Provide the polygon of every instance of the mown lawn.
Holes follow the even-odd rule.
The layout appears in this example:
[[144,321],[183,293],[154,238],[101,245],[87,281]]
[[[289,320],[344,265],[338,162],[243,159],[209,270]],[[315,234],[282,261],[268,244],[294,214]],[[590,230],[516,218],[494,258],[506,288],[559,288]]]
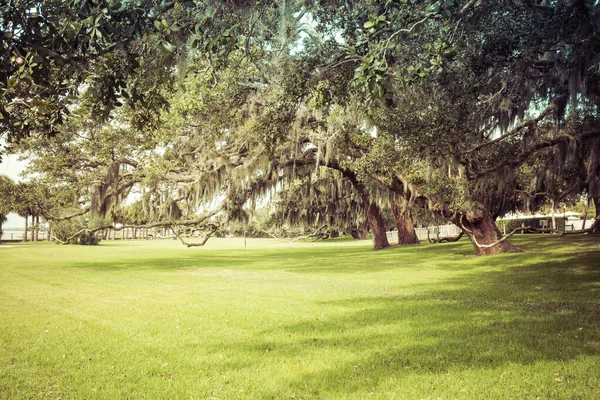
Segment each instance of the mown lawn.
[[346,241],[286,244],[269,240],[249,240],[245,249],[241,240],[211,239],[206,247],[188,249],[173,241],[106,242],[94,247],[61,246],[50,244],[0,245],[0,399],[236,399],[243,398],[410,399],[587,399],[600,398],[600,238],[581,237],[559,238],[541,235],[524,235],[514,239],[527,253],[476,258],[469,243],[415,246],[371,252],[369,242]]

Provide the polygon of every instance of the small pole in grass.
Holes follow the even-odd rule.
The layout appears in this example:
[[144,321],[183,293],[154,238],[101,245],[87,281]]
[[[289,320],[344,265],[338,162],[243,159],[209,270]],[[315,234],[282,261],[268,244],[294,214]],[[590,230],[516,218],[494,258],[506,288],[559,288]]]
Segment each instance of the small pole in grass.
[[244,248],[248,247],[247,246],[246,240],[247,232],[248,231],[244,230]]

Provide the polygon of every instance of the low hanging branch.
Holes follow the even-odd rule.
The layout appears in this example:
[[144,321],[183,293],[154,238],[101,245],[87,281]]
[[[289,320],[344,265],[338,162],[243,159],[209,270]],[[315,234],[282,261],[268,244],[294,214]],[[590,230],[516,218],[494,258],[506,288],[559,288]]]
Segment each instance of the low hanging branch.
[[449,243],[456,242],[461,239],[465,232],[466,231],[462,228],[458,235],[454,236],[440,237],[440,232],[437,232],[437,238],[431,239],[430,236],[430,231],[428,226],[427,228],[427,239],[429,243],[443,243],[447,242]]
[[292,240],[291,243],[293,243],[302,239],[318,237],[322,237],[323,234],[321,232],[323,229],[327,227],[327,225],[323,225],[317,229],[312,233],[308,235],[298,237]]
[[267,234],[273,238],[279,241],[281,241],[290,242],[290,241],[279,237],[270,231],[267,231],[263,230],[262,232],[266,233]]
[[566,235],[591,233],[600,223],[600,216],[597,217],[594,222],[589,228],[573,231],[562,231],[557,229],[549,228],[539,228],[531,226],[520,227],[516,228],[500,239],[492,243],[488,244],[480,244],[477,240],[473,232],[467,229],[462,222],[462,217],[461,215],[460,223],[463,230],[470,234],[473,242],[477,247],[482,248],[490,248],[495,246],[505,241],[511,237],[515,234],[519,232],[527,232],[550,233],[557,233],[561,237]]
[[[561,236],[573,234],[577,234],[592,233],[600,224],[600,214],[594,221],[590,227],[586,229],[583,224],[583,228],[581,230],[565,231],[561,232],[560,235]],[[585,223],[585,218],[584,220],[584,225]]]
[[198,243],[190,243],[185,241],[181,235],[181,232],[177,232],[175,228],[172,226],[170,227],[172,231],[175,235],[182,243],[184,245],[188,247],[188,248],[193,247],[200,247],[205,245],[205,244],[214,233],[218,230],[218,226],[215,224],[209,224],[208,226],[210,229],[205,235],[202,241]]
[[[57,239],[60,243],[67,244],[80,235],[85,234],[92,234],[107,229],[111,229],[115,231],[119,231],[130,228],[137,229],[148,229],[157,227],[172,228],[175,226],[216,226],[211,223],[206,224],[207,221],[225,208],[225,201],[221,205],[212,211],[198,218],[192,219],[173,221],[161,221],[140,225],[122,225],[118,227],[112,224],[104,225],[89,229],[87,228],[79,230],[64,241]],[[206,238],[205,243],[208,239],[214,232],[213,232]]]
[[[55,240],[62,244],[63,244],[63,245],[68,243],[68,241],[63,241],[52,234],[50,234],[50,237]],[[80,233],[79,231],[78,234]]]

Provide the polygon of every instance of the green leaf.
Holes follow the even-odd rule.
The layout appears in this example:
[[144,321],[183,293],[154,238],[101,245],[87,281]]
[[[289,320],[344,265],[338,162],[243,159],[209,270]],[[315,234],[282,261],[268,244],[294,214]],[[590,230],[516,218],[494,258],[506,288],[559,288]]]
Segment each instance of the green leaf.
[[372,21],[368,21],[364,24],[364,28],[371,28],[375,26],[375,23]]
[[169,42],[163,40],[162,45],[168,52],[173,53],[175,50],[175,46]]

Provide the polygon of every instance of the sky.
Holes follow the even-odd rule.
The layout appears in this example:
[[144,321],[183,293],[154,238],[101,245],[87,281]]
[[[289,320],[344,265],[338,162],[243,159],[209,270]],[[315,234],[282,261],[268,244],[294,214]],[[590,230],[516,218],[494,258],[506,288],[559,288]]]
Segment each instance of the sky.
[[[2,155],[2,160],[0,163],[0,175],[5,175],[9,177],[14,181],[17,182],[21,179],[19,175],[26,167],[26,161],[19,161],[18,156],[12,155]],[[5,229],[24,226],[24,219],[17,215],[12,213],[8,215],[8,220],[3,226],[4,230]]]

